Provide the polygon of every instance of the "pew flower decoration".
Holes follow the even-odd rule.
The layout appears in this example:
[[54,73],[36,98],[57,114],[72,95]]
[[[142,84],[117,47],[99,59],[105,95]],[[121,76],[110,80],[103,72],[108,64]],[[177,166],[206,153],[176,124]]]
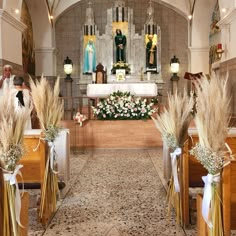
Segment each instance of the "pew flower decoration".
[[64,106],[63,101],[59,98],[60,86],[60,81],[58,77],[55,83],[54,88],[51,87],[47,79],[42,76],[40,80],[30,81],[31,88],[33,101],[37,114],[43,134],[42,139],[46,141],[49,149],[48,154],[47,161],[45,169],[44,178],[41,195],[40,209],[39,214],[40,219],[44,219],[43,218],[45,211],[50,211],[52,215],[56,210],[56,206],[58,190],[57,165],[56,157],[55,148],[54,142],[59,133],[60,129],[59,124],[62,118],[64,110]]
[[192,149],[190,153],[196,157],[208,171],[208,175],[202,177],[205,184],[202,208],[202,215],[208,226],[211,234],[209,235],[219,236],[223,236],[223,230],[221,206],[221,173],[223,166],[229,162],[229,158],[226,158],[227,151],[225,147],[225,141],[228,131],[228,126],[230,118],[229,114],[230,114],[229,104],[230,100],[227,93],[227,80],[219,80],[215,77],[210,80],[206,78],[202,78],[196,86],[196,90],[198,95],[196,99],[197,107],[197,111],[195,119],[195,123],[198,131],[199,141]]
[[78,122],[80,126],[82,126],[84,121],[88,120],[87,119],[87,117],[79,112],[78,112],[74,115],[73,119],[77,124]]
[[161,133],[163,141],[168,147],[171,151],[170,156],[171,157],[172,173],[169,186],[167,195],[168,205],[168,213],[169,215],[172,205],[175,209],[176,213],[176,219],[178,224],[182,224],[182,211],[180,199],[180,195],[179,174],[179,165],[180,157],[182,153],[182,148],[187,137],[187,132],[189,124],[193,117],[192,112],[193,112],[194,100],[192,96],[189,97],[185,90],[182,96],[176,93],[174,95],[168,94],[168,108],[164,108],[164,111],[159,115],[157,115],[157,118],[152,118],[157,128]]
[[14,104],[9,101],[10,94],[9,91],[5,91],[5,93],[2,97],[0,101],[0,169],[1,167],[0,175],[3,174],[0,179],[3,179],[3,183],[0,183],[0,187],[4,197],[0,196],[0,206],[3,206],[3,235],[9,235],[18,236],[20,232],[20,227],[23,227],[20,221],[21,203],[21,196],[19,190],[17,179],[16,177],[21,174],[20,169],[24,166],[17,163],[22,157],[24,152],[23,143],[23,139],[24,129],[26,121],[30,114],[30,110],[22,110],[21,114],[16,113],[14,108]]
[[152,99],[151,103],[150,101],[149,103],[147,99],[138,98],[140,97],[135,98],[130,92],[124,92],[119,91],[111,93],[108,98],[100,100],[96,107],[92,107],[94,115],[97,116],[98,119],[103,120],[141,120],[150,119],[152,114],[156,112],[158,110],[153,106],[157,104],[157,100],[156,99]]

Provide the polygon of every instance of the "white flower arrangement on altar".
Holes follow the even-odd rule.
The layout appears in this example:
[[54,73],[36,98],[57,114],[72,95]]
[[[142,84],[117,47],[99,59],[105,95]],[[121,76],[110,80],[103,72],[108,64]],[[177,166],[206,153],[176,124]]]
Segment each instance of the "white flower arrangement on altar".
[[99,103],[98,103],[96,107],[92,107],[94,115],[97,116],[98,119],[103,120],[131,120],[150,119],[152,114],[157,112],[157,109],[153,106],[157,104],[157,99],[152,99],[151,103],[150,101],[149,103],[147,99],[138,98],[140,97],[136,98],[134,96],[128,92],[122,92],[118,91],[109,95],[109,97],[105,99],[101,99]]
[[74,115],[73,119],[77,124],[78,122],[80,126],[82,126],[84,121],[87,120],[87,117],[79,112],[78,112]]

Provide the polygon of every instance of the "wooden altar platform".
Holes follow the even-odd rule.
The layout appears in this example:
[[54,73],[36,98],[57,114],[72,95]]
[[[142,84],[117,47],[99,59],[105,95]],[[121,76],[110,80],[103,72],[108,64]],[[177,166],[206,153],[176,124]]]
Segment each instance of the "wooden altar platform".
[[74,121],[66,120],[61,123],[63,127],[70,129],[71,139],[71,147],[88,148],[146,148],[162,146],[162,141],[161,136],[159,132],[156,128],[152,120],[142,121],[144,120],[105,120],[107,121],[99,120],[92,120],[86,121],[82,127],[79,126],[79,124],[75,124]]

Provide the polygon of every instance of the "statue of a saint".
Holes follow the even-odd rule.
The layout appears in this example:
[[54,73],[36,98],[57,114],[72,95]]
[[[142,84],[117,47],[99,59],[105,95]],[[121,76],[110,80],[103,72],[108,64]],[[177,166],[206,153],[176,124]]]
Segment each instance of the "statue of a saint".
[[120,29],[116,29],[115,43],[116,45],[116,62],[125,62],[125,52],[126,40],[126,36],[124,35],[122,35],[122,33]]
[[156,56],[157,48],[155,44],[153,42],[153,35],[149,35],[148,37],[149,41],[146,46],[146,56],[147,54],[146,64],[147,68],[156,68],[157,64],[156,63]]
[[92,39],[89,39],[89,40],[85,48],[84,62],[84,66],[83,73],[86,73],[91,74],[92,72],[96,70],[96,51],[94,43]]

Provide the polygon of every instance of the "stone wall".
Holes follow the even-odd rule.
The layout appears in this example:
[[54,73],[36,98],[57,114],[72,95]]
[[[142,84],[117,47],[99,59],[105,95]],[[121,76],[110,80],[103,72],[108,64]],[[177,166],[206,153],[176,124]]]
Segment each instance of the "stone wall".
[[236,58],[232,59],[231,59],[224,62],[220,63],[220,77],[222,78],[226,78],[228,71],[228,81],[229,95],[231,98],[231,110],[232,116],[235,116],[236,114],[236,77]]
[[[169,69],[170,67],[169,63],[174,54],[180,59],[181,66],[179,86],[183,87],[185,83],[183,76],[186,71],[188,71],[188,23],[185,18],[173,10],[159,3],[153,2],[153,4],[155,11],[155,20],[161,29],[161,57],[162,77],[165,83],[164,94],[170,87],[170,80],[171,74]],[[57,54],[57,74],[61,76],[62,78],[65,77],[63,70],[63,61],[68,55],[74,64],[74,68],[72,77],[74,78],[73,85],[73,96],[79,95],[79,89],[77,85],[80,72],[80,58],[81,50],[83,50],[82,33],[83,25],[85,21],[85,10],[88,5],[88,0],[82,0],[64,13],[57,19],[55,26],[55,30]],[[126,5],[132,9],[134,15],[133,22],[135,26],[135,32],[140,35],[143,29],[146,18],[148,4],[148,0],[126,0]],[[95,22],[98,28],[99,34],[102,35],[105,31],[107,16],[107,9],[114,7],[114,1],[108,0],[92,0],[92,6],[94,10]]]

